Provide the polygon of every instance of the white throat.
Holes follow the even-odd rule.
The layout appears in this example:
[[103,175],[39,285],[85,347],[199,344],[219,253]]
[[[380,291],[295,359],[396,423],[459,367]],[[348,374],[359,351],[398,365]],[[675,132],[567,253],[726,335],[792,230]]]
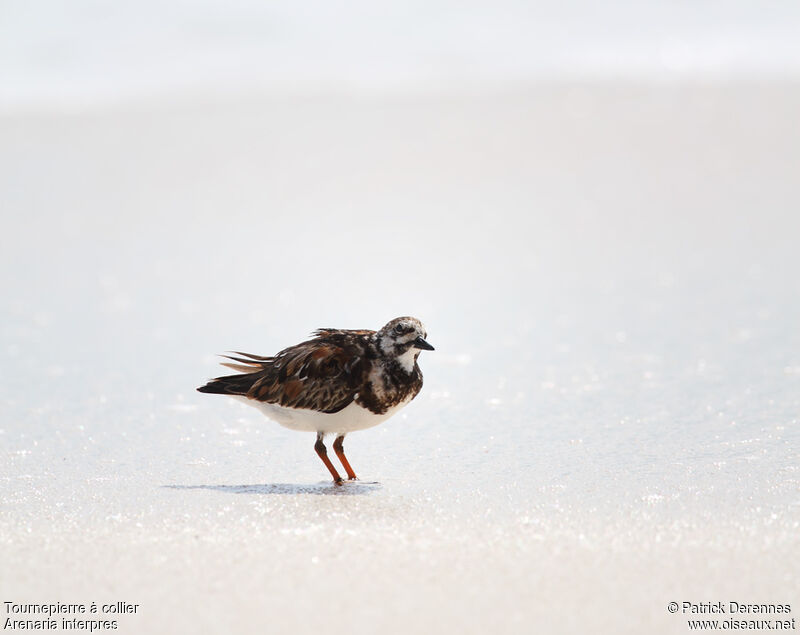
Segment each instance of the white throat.
[[413,347],[411,347],[404,353],[396,358],[400,366],[409,374],[413,371],[416,360],[419,350]]

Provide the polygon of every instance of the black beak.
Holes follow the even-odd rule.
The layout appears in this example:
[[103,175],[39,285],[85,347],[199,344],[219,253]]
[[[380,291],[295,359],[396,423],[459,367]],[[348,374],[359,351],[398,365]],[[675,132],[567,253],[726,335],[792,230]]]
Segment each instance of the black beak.
[[432,351],[436,349],[432,346],[424,339],[420,336],[415,339],[412,345],[416,348],[424,350],[430,350]]

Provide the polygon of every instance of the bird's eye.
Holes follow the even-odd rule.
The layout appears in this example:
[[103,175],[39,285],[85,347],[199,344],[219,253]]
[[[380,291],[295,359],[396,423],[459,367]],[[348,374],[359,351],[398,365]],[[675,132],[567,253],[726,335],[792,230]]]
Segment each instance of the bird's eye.
[[398,334],[402,334],[404,331],[404,329],[403,325],[399,324],[395,327],[394,331]]

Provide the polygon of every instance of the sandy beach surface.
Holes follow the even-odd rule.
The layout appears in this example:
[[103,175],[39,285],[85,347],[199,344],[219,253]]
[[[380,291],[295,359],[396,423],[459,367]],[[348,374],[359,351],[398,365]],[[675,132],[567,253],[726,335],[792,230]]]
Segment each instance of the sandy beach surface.
[[[0,599],[7,603],[137,604],[136,613],[106,614],[122,633],[683,633],[689,628],[683,603],[789,604],[787,619],[800,619],[800,248],[800,85],[791,82],[687,83],[538,83],[483,93],[346,94],[147,100],[93,109],[6,112],[0,119],[0,300],[3,367],[0,398]],[[240,403],[193,390],[220,371],[214,354],[233,349],[268,354],[301,340],[317,327],[373,328],[406,313],[423,319],[436,352],[423,353],[424,391],[405,411],[377,429],[349,435],[346,448],[362,482],[334,488],[313,450],[313,436],[283,429]],[[775,619],[778,615],[726,615],[719,619]],[[26,619],[3,604],[2,619]]]

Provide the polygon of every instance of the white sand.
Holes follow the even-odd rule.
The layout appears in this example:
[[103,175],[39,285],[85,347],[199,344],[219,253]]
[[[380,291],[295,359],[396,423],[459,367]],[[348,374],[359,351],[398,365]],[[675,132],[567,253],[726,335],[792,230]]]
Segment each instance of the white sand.
[[[0,238],[3,380],[0,384],[0,595],[5,602],[138,602],[139,613],[118,618],[121,633],[429,633],[677,633],[687,631],[686,615],[667,613],[669,601],[791,603],[795,619],[800,611],[800,434],[800,250],[800,88],[794,85],[541,86],[492,96],[252,98],[213,103],[189,100],[74,114],[8,115],[0,120]],[[334,489],[313,450],[313,436],[289,432],[234,401],[193,391],[218,370],[213,353],[230,349],[272,353],[321,326],[374,327],[401,313],[423,318],[437,351],[423,354],[424,392],[404,413],[379,428],[347,437],[348,455],[365,482]]]

